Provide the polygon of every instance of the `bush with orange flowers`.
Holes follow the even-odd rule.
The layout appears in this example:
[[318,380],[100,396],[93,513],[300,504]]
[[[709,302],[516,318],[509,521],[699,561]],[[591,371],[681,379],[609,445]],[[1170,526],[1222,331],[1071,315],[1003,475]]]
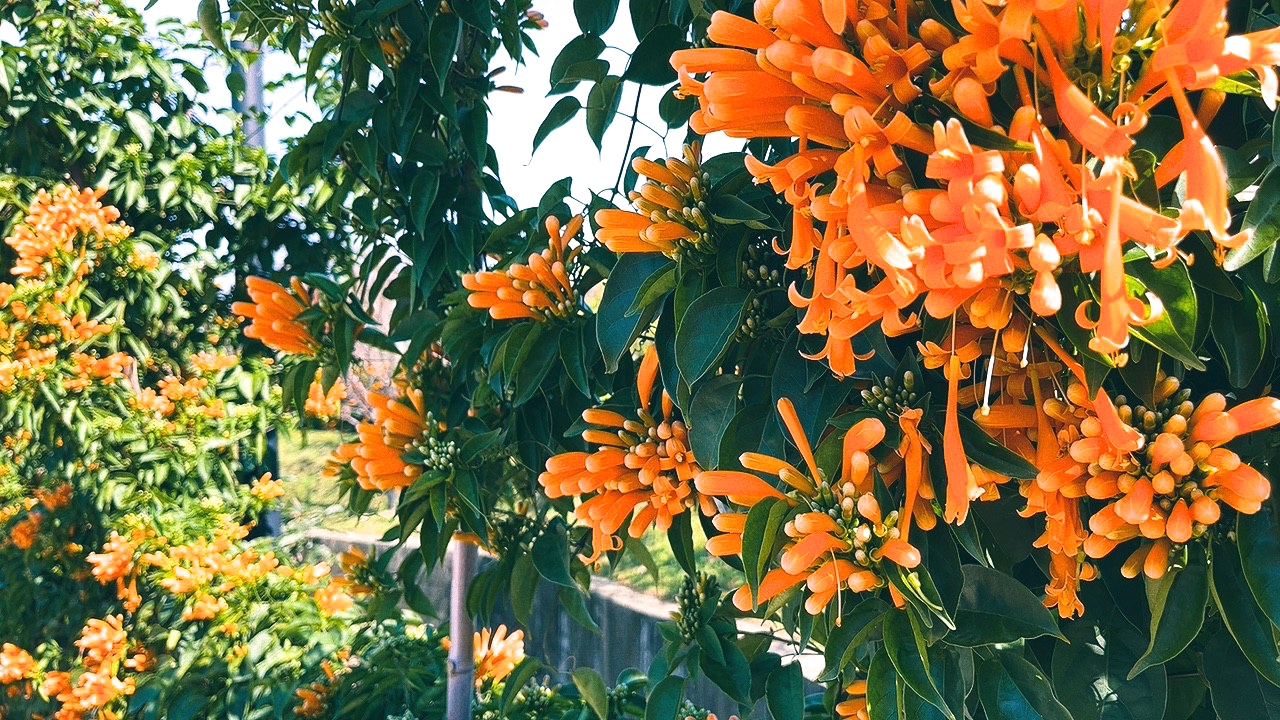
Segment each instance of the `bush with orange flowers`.
[[[483,620],[503,601],[525,622],[540,585],[552,585],[567,613],[587,626],[591,572],[654,562],[645,542],[662,535],[688,578],[650,674],[649,717],[675,719],[689,676],[705,675],[744,711],[762,700],[773,717],[803,718],[805,710],[852,718],[1105,718],[1245,720],[1280,708],[1280,526],[1269,476],[1280,463],[1276,313],[1280,311],[1280,159],[1276,155],[1280,12],[1265,0],[725,0],[636,0],[627,5],[637,42],[622,66],[602,37],[618,17],[616,0],[572,4],[580,34],[557,53],[550,83],[557,102],[535,135],[535,146],[580,113],[596,146],[617,117],[633,123],[615,186],[578,201],[571,177],[553,184],[535,208],[517,209],[503,192],[485,140],[491,54],[501,42],[517,63],[536,22],[459,5],[391,10],[384,24],[360,21],[369,0],[314,7],[326,19],[312,47],[352,87],[288,159],[299,169],[337,166],[361,183],[345,195],[377,260],[337,281],[314,277],[293,289],[255,284],[254,334],[286,354],[296,399],[321,369],[317,398],[348,369],[360,341],[402,354],[396,388],[386,388],[330,465],[359,513],[375,490],[400,493],[394,540],[419,535],[427,551],[399,580],[411,584],[456,531],[479,540],[497,559],[472,582],[468,607]],[[650,127],[641,86],[665,88],[655,110],[682,147],[631,150]],[[428,134],[452,155],[396,144],[400,116],[438,119]],[[610,712],[588,668],[573,677],[600,719]],[[362,301],[394,304],[384,327],[363,322]],[[743,576],[726,592],[704,571],[722,561]],[[241,14],[232,31],[267,43],[275,34]],[[337,60],[360,51],[383,75]],[[313,32],[307,12],[283,21],[293,32]],[[457,37],[473,56],[440,49]],[[766,623],[760,633],[739,630],[745,618]],[[791,660],[821,654],[821,670]]]

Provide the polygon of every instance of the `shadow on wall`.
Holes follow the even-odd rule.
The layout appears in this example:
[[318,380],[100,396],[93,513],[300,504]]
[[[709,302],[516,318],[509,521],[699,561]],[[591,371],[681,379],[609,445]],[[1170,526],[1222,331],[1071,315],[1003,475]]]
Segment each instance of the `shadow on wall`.
[[[564,681],[575,667],[591,667],[612,685],[624,669],[635,668],[644,672],[663,645],[656,623],[668,619],[676,606],[601,578],[594,578],[587,607],[602,631],[597,634],[577,623],[560,607],[553,584],[540,583],[528,625],[520,626],[505,598],[495,609],[490,624],[524,628],[526,654],[542,661]],[[725,718],[738,712],[737,705],[704,677],[686,687],[686,699]],[[354,546],[383,552],[392,546],[371,536],[313,529],[308,536],[337,553]],[[445,563],[423,581],[424,591],[440,614],[440,623],[447,622],[450,579],[449,572],[450,562],[447,556]],[[398,568],[402,556],[417,545],[412,539],[391,561],[390,567]],[[482,557],[479,566],[480,571],[492,560]]]

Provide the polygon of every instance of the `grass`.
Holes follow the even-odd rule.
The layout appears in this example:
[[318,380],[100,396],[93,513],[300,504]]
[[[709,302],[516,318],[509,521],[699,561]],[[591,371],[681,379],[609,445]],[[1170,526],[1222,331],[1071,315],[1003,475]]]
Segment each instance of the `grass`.
[[[328,457],[343,440],[336,430],[312,430],[304,435],[298,432],[282,435],[279,444],[280,474],[285,483],[286,495],[281,502],[287,523],[300,527],[319,527],[328,530],[380,535],[396,523],[384,495],[374,499],[369,514],[357,518],[347,509],[344,497],[336,483],[321,476]],[[674,598],[685,577],[664,534],[652,531],[643,538],[644,546],[652,557],[652,569],[629,550],[615,567],[606,569],[606,577],[638,591],[669,599]],[[695,522],[694,542],[698,567],[717,576],[723,589],[730,589],[742,583],[741,573],[705,553],[705,536]]]

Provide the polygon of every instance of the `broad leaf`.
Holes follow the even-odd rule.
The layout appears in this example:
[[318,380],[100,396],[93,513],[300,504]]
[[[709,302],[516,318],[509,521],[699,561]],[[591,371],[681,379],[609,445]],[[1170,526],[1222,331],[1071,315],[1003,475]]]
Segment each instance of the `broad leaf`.
[[1225,629],[1218,632],[1209,642],[1204,650],[1204,676],[1209,686],[1214,710],[1220,720],[1280,720],[1280,689],[1267,681],[1255,672]]
[[1117,613],[1113,612],[1111,622],[1099,623],[1088,616],[1069,625],[1066,632],[1066,642],[1055,645],[1052,662],[1053,687],[1057,696],[1070,712],[1073,720],[1160,720],[1164,717],[1168,685],[1165,668],[1161,666],[1149,668],[1130,681],[1126,675],[1145,648],[1145,638]]
[[1175,657],[1191,643],[1203,625],[1205,608],[1209,594],[1208,570],[1202,554],[1192,553],[1187,568],[1169,571],[1156,586],[1151,602],[1152,615],[1149,644],[1146,652],[1135,664],[1127,677],[1133,678],[1148,667],[1164,663]]
[[676,341],[676,360],[682,379],[691,385],[699,380],[716,365],[739,327],[744,303],[748,297],[748,291],[735,287],[720,287],[701,295],[690,304],[677,330]]
[[950,720],[956,717],[935,685],[925,661],[926,653],[924,645],[914,631],[912,624],[906,612],[899,611],[889,613],[883,622],[884,647],[893,665],[907,686],[928,703],[939,710]]
[[999,571],[978,565],[966,565],[962,568],[964,583],[956,616],[956,629],[946,636],[946,641],[951,644],[965,646],[1006,643],[1048,635],[1059,635],[1058,626],[1052,614],[1023,583]]
[[601,676],[593,669],[585,667],[580,667],[572,670],[571,677],[574,684],[578,689],[582,697],[600,720],[609,720],[609,694],[605,683]]
[[1012,720],[1072,720],[1072,716],[1055,696],[1049,682],[1044,673],[1022,657],[1010,651],[999,651],[994,658],[981,661],[977,668],[977,684],[980,699],[988,717]]
[[1266,503],[1259,512],[1251,515],[1240,514],[1237,521],[1237,542],[1243,574],[1255,600],[1273,625],[1280,627],[1280,526],[1272,503]]
[[[1211,567],[1211,592],[1222,618],[1230,633],[1251,665],[1265,678],[1280,687],[1280,662],[1273,628],[1266,615],[1256,602],[1244,576],[1239,555],[1231,545],[1217,547],[1213,555]],[[1271,558],[1273,566],[1280,559]]]

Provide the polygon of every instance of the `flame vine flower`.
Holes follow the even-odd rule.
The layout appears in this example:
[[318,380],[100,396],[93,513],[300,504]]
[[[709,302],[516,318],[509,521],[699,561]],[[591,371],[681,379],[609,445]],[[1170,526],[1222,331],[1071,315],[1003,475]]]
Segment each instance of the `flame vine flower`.
[[683,421],[674,417],[674,405],[664,389],[659,408],[653,408],[652,397],[659,369],[658,356],[654,346],[648,346],[636,377],[639,405],[632,418],[602,407],[585,410],[582,418],[592,426],[582,433],[583,441],[596,448],[593,452],[567,452],[550,457],[538,479],[548,498],[584,497],[574,512],[578,520],[592,529],[592,553],[582,559],[587,565],[596,562],[603,553],[620,549],[623,543],[617,535],[625,523],[629,536],[637,538],[653,525],[664,531],[670,528],[675,517],[696,507],[706,515],[715,511],[709,500],[694,492],[694,478],[700,469],[689,446],[688,431]]
[[471,307],[485,309],[495,320],[526,319],[547,321],[553,318],[563,320],[579,316],[582,312],[576,286],[580,273],[575,261],[582,247],[571,247],[571,243],[581,230],[583,217],[575,216],[562,228],[558,219],[552,216],[546,219],[545,226],[550,239],[548,249],[530,255],[527,264],[514,263],[501,270],[471,273],[462,275],[462,284],[470,293],[466,300]]
[[245,285],[252,302],[236,302],[231,306],[234,313],[250,320],[250,325],[243,331],[246,337],[256,339],[272,349],[289,354],[310,357],[317,354],[321,346],[300,317],[311,307],[309,290],[295,277],[292,281],[289,289],[261,277],[248,277]]
[[426,409],[422,390],[406,387],[399,398],[376,392],[369,393],[369,402],[373,408],[373,418],[357,425],[358,442],[342,445],[336,452],[338,458],[349,462],[354,471],[356,481],[362,489],[383,491],[410,486],[423,474],[434,473],[451,474],[456,463],[458,448],[456,442],[449,438],[447,426]]
[[595,236],[615,253],[636,253],[659,252],[674,259],[687,254],[706,254],[714,252],[715,248],[706,202],[711,178],[701,168],[701,145],[696,142],[683,147],[683,158],[669,158],[662,164],[643,158],[633,159],[632,168],[646,179],[638,191],[633,191],[628,195],[637,210],[631,211],[608,208],[597,211],[594,218],[598,228]]
[[733,596],[734,605],[745,612],[802,583],[806,612],[817,616],[845,589],[858,593],[884,587],[887,583],[885,564],[892,563],[908,571],[920,565],[921,553],[903,537],[899,511],[884,512],[874,493],[874,463],[869,452],[883,441],[886,428],[878,418],[865,418],[850,428],[843,439],[841,472],[828,479],[820,469],[792,403],[784,398],[778,402],[778,412],[805,461],[807,475],[784,460],[755,453],[744,453],[739,461],[749,470],[778,477],[785,489],[780,489],[751,473],[721,470],[701,472],[694,483],[701,494],[724,499],[732,509],[714,515],[713,523],[722,534],[708,540],[708,552],[715,556],[742,555],[747,516],[762,502],[771,503],[770,514],[779,507],[782,532],[781,542],[765,537],[765,548],[778,552],[777,564],[759,579],[758,588],[746,583]]

